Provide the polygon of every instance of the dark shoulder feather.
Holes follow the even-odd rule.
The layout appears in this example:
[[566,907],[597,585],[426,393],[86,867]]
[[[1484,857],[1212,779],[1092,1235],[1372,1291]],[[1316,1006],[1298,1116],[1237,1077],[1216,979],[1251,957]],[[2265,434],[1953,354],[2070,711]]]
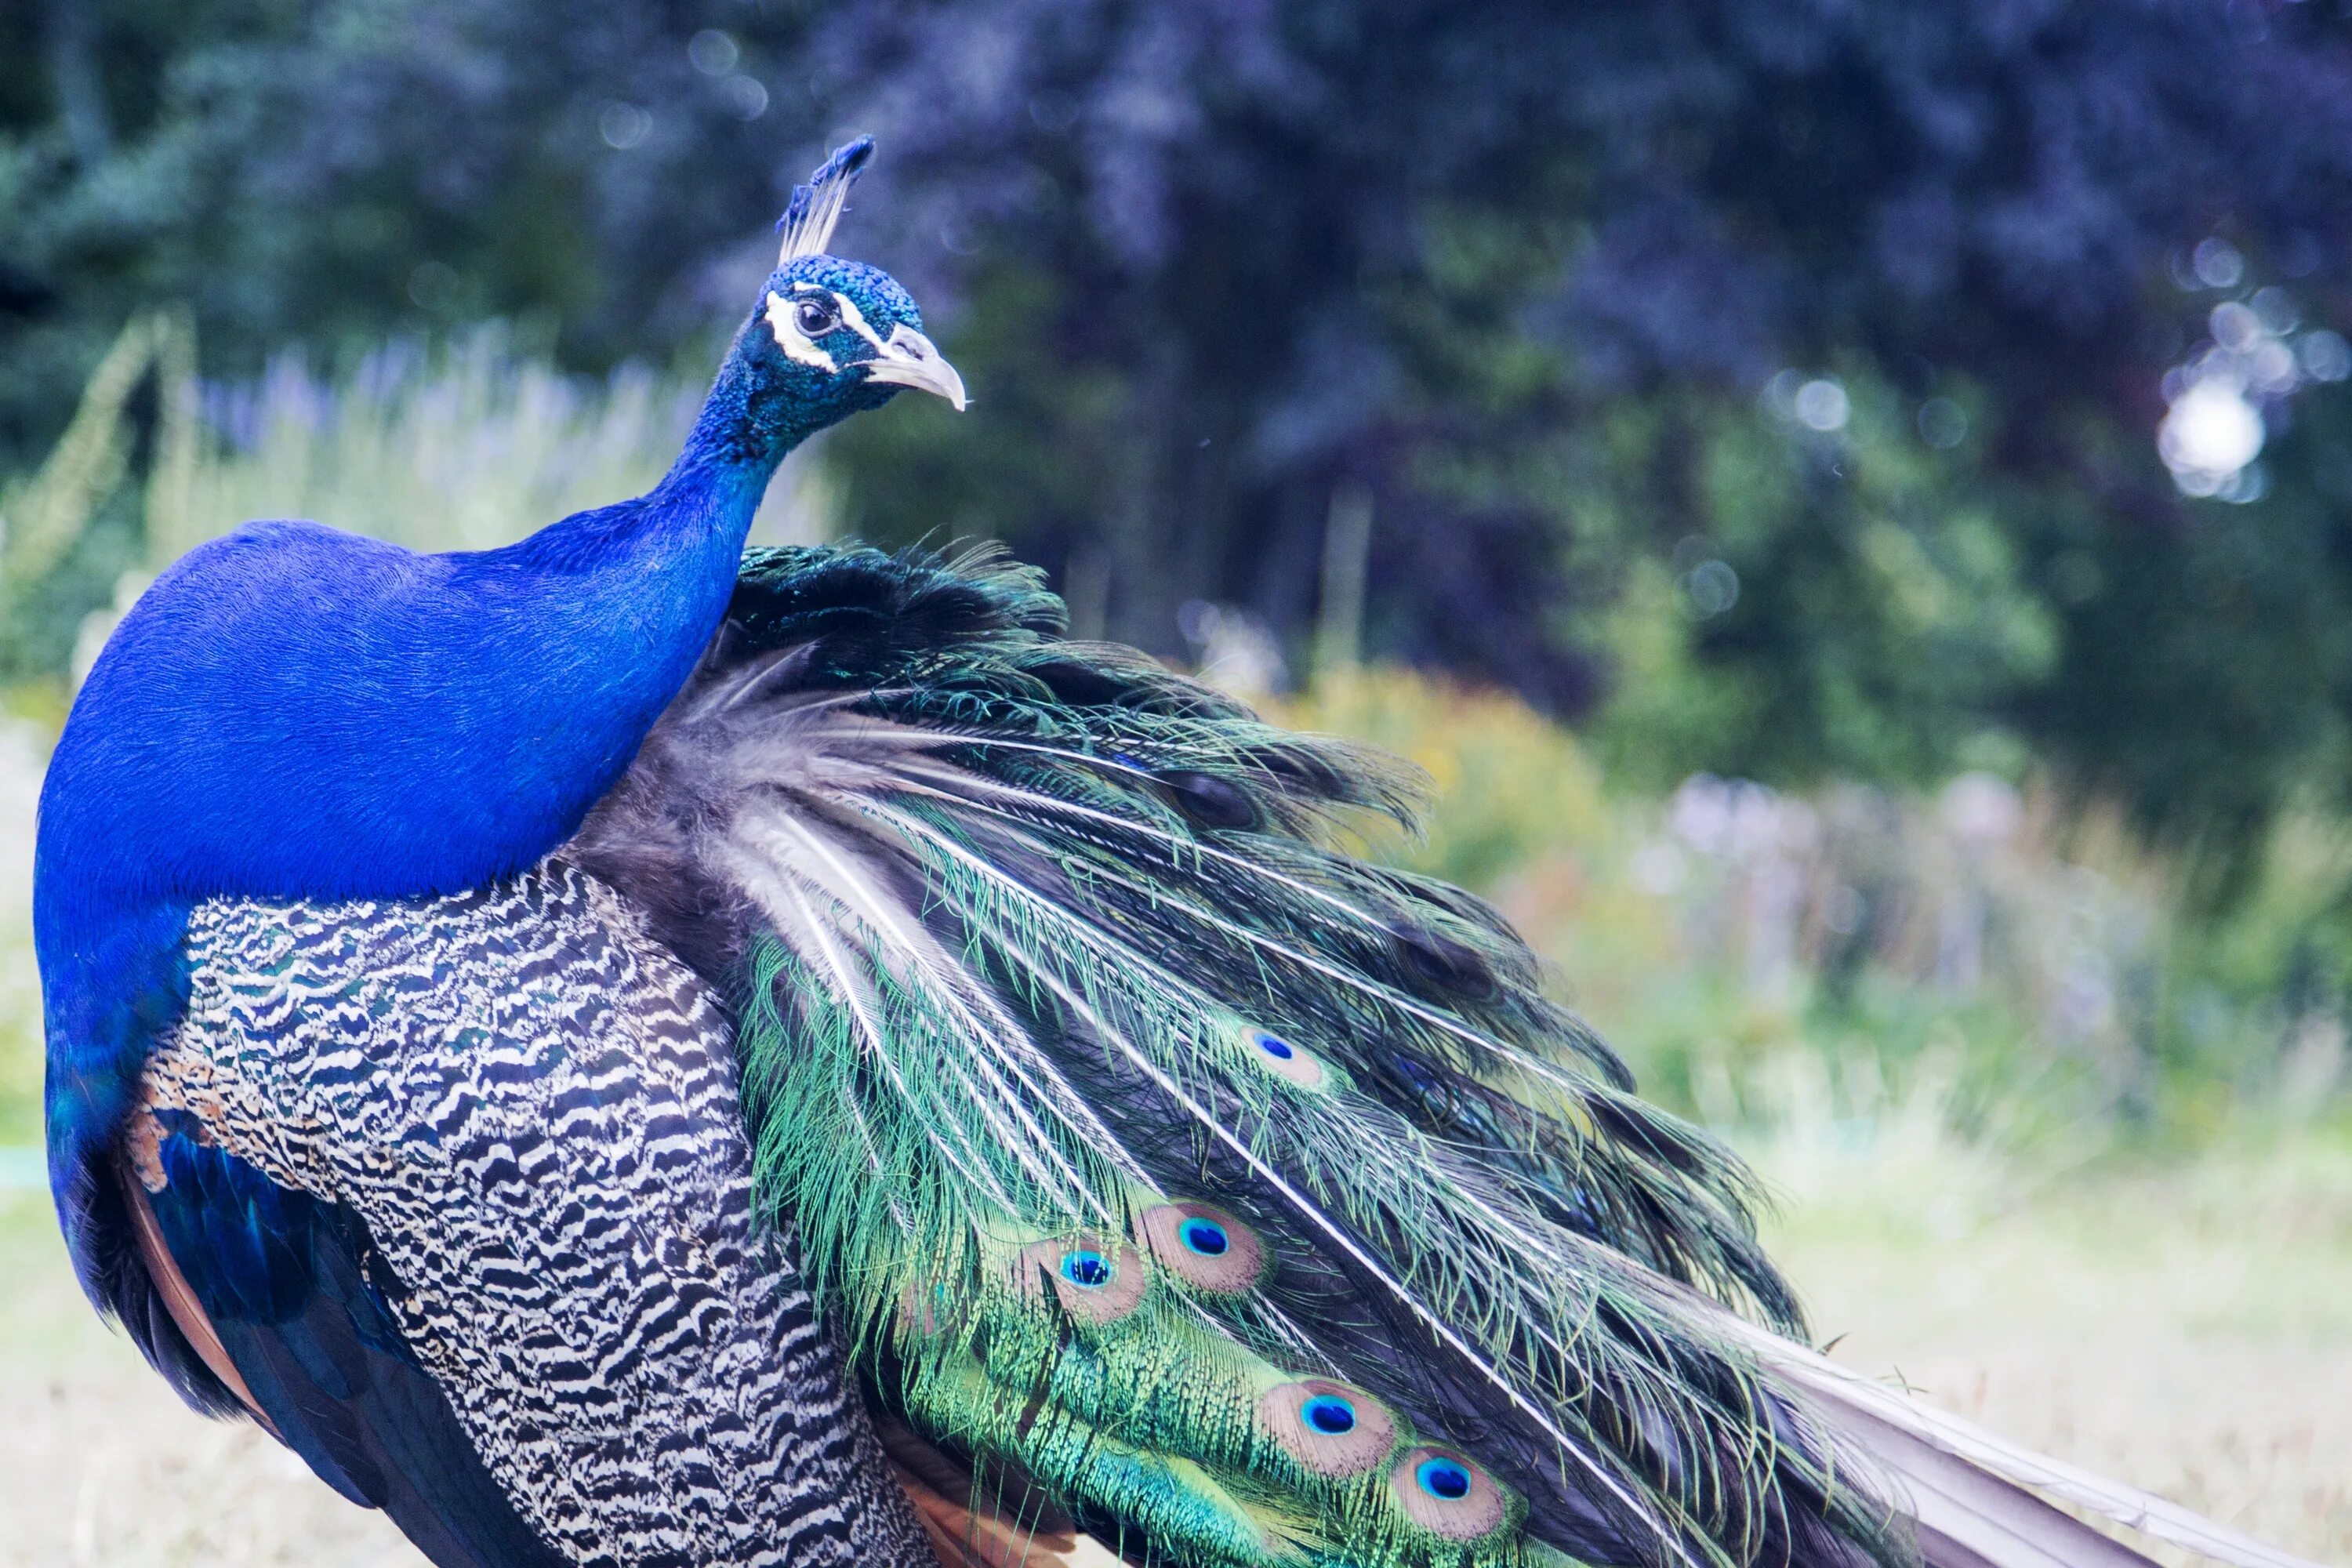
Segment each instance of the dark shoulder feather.
[[244,1162],[204,1142],[185,1119],[156,1141],[155,1167],[163,1183],[149,1198],[164,1246],[268,1426],[331,1487],[356,1504],[383,1510],[437,1568],[562,1568],[564,1559],[526,1526],[488,1473],[437,1384],[407,1351],[384,1297],[401,1288],[382,1264],[363,1225],[350,1210],[278,1186]]

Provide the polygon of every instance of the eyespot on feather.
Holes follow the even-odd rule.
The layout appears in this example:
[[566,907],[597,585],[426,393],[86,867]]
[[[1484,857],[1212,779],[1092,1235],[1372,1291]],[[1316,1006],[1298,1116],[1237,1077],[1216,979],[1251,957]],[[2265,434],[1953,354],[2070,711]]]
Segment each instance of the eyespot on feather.
[[1141,1303],[1150,1282],[1150,1266],[1137,1248],[1117,1239],[1088,1234],[1068,1238],[1041,1241],[1024,1247],[1017,1262],[1019,1284],[1025,1294],[1037,1295],[1041,1279],[1049,1279],[1056,1300],[1071,1317],[1091,1324],[1106,1324],[1130,1315]]
[[1316,1057],[1291,1041],[1254,1026],[1242,1026],[1241,1042],[1262,1068],[1302,1089],[1319,1089],[1329,1082],[1329,1075]]
[[1454,1451],[1432,1447],[1417,1447],[1403,1453],[1391,1471],[1391,1489],[1404,1514],[1416,1524],[1447,1540],[1466,1541],[1487,1535],[1504,1524],[1509,1511],[1507,1501],[1499,1486],[1476,1464]]
[[1336,1478],[1360,1474],[1375,1468],[1392,1448],[1397,1438],[1394,1419],[1375,1397],[1351,1385],[1325,1379],[1307,1379],[1277,1386],[1261,1398],[1260,1422],[1280,1447],[1305,1468],[1317,1475]]
[[1204,1203],[1181,1201],[1147,1208],[1139,1218],[1143,1240],[1156,1262],[1187,1284],[1203,1291],[1229,1295],[1244,1293],[1258,1285],[1267,1263],[1265,1248],[1255,1232],[1223,1209]]
[[1240,786],[1218,775],[1195,771],[1173,770],[1156,774],[1160,782],[1175,795],[1181,809],[1199,826],[1213,829],[1244,829],[1258,826],[1258,814],[1255,805]]

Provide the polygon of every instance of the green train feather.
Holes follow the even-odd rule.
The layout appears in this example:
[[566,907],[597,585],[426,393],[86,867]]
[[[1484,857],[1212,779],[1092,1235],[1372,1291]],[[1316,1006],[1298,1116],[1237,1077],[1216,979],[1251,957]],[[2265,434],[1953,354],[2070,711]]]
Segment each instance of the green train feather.
[[[1333,847],[1351,812],[1413,821],[1413,781],[1394,763],[1337,741],[1288,734],[1130,650],[1062,641],[1059,603],[999,557],[856,550],[772,552],[748,559],[726,639],[651,740],[636,772],[662,788],[607,803],[608,842],[673,857],[740,899],[718,946],[741,1004],[741,1062],[761,1201],[790,1225],[875,1394],[932,1443],[1043,1488],[1107,1540],[1170,1564],[1486,1568],[1524,1563],[1905,1563],[1911,1547],[1892,1513],[1724,1328],[1724,1305],[1801,1332],[1792,1296],[1757,1247],[1747,1175],[1706,1137],[1637,1100],[1617,1058],[1540,992],[1535,961],[1495,912],[1459,891],[1360,862]],[[720,780],[698,800],[679,780]]]

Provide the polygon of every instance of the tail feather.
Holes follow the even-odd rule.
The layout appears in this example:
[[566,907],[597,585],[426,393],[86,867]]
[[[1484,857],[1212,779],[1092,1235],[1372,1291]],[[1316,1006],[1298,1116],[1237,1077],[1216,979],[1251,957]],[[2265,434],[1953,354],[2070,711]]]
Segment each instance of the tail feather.
[[1908,1432],[1850,1408],[1828,1417],[1892,1478],[1895,1497],[1910,1505],[1927,1568],[2155,1568],[2151,1560],[2059,1510],[2027,1490],[1931,1446]]
[[[1741,1322],[1732,1330],[1780,1379],[1805,1395],[1810,1405],[1895,1478],[1913,1501],[1922,1524],[1948,1539],[1955,1565],[1980,1560],[1999,1568],[2138,1568],[2150,1561],[2041,1500],[2047,1497],[2214,1561],[2249,1568],[2321,1568],[2316,1564],[2154,1494],[2027,1448],[1917,1397],[1880,1384],[1801,1344]],[[1930,1568],[1945,1568],[1945,1559],[1929,1550]]]
[[[1607,1046],[1541,994],[1538,963],[1496,913],[1460,891],[1369,866],[1339,850],[1334,828],[1352,811],[1411,816],[1411,787],[1394,766],[1335,742],[1290,735],[1132,652],[1058,641],[1059,607],[1029,575],[993,560],[842,550],[755,554],[720,644],[569,852],[638,900],[663,936],[739,1001],[746,1100],[763,1199],[791,1220],[884,1405],[980,1470],[1017,1468],[1099,1537],[1171,1563],[1218,1568],[1902,1567],[1918,1538],[1935,1568],[2125,1568],[2063,1514],[1977,1478],[2008,1473],[1801,1359],[1794,1297],[1757,1245],[1748,1174],[1706,1136],[1639,1100]],[[1011,1550],[985,1520],[967,1531],[972,1550]]]

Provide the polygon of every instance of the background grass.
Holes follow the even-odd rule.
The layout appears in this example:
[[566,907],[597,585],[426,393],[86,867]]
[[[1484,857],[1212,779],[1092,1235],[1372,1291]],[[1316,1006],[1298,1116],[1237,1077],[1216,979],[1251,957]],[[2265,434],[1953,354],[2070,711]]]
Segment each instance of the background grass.
[[[2046,1451],[2142,1484],[2325,1563],[2352,1555],[2352,1136],[2339,1127],[2245,1139],[2179,1164],[2140,1158],[2039,1174],[1949,1138],[1931,1115],[1859,1129],[1823,1121],[1742,1139],[1786,1203],[1769,1233],[1842,1362],[1908,1383],[1928,1397]],[[43,1196],[0,1194],[0,1563],[9,1568],[168,1568],[216,1564],[410,1568],[422,1562],[380,1518],[347,1506],[253,1427],[209,1424],[181,1407],[120,1335],[100,1328],[71,1284]]]

